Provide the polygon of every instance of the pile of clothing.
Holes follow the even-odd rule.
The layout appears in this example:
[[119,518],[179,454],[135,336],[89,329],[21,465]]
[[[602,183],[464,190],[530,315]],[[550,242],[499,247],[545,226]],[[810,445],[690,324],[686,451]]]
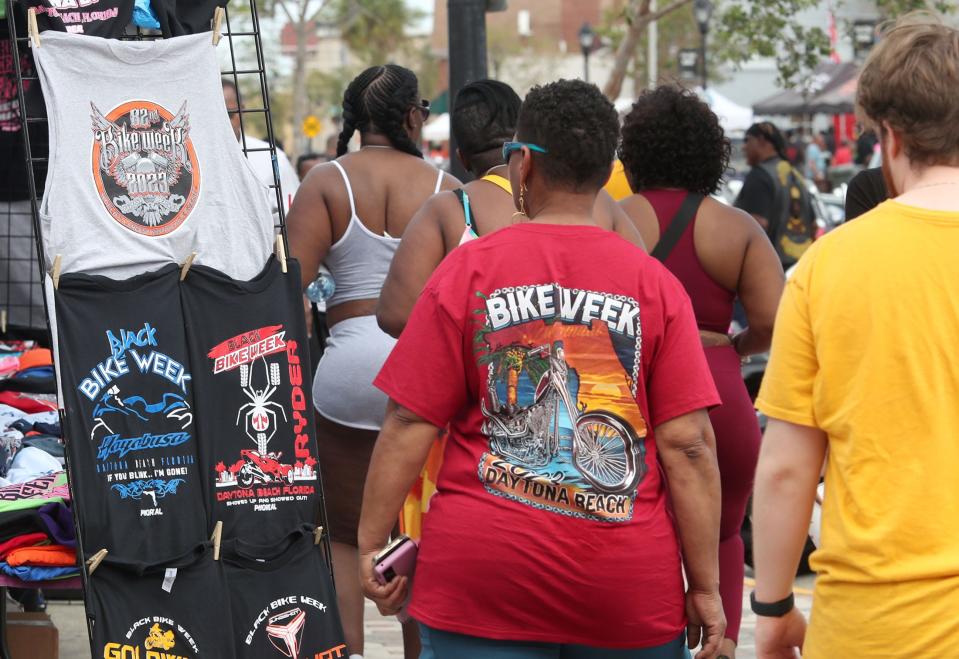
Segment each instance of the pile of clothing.
[[15,578],[27,583],[57,580],[78,576],[75,531],[64,464],[64,448],[55,392],[55,377],[50,351],[36,347],[30,342],[0,342],[0,575]]

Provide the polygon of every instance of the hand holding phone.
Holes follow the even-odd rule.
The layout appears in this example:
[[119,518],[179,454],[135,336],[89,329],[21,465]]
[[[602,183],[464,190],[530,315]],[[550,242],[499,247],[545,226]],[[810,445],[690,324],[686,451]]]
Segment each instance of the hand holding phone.
[[398,535],[389,545],[373,557],[373,576],[379,584],[385,585],[400,577],[407,577],[407,599],[403,606],[396,614],[399,621],[403,623],[410,619],[406,609],[411,591],[411,581],[415,570],[418,547],[415,541],[404,535]]

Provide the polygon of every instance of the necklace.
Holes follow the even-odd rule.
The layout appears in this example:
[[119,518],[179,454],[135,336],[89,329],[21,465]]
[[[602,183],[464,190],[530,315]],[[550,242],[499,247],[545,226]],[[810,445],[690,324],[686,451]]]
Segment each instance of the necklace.
[[359,148],[362,150],[367,149],[372,149],[376,148],[381,149],[392,149],[395,147],[384,145],[363,145]]
[[483,176],[484,177],[489,175],[495,170],[502,167],[506,167],[506,165],[496,165],[486,170],[486,171]]
[[943,186],[954,185],[959,185],[959,181],[944,181],[940,182],[936,182],[930,183],[914,186],[909,190],[909,192],[920,189],[927,188]]

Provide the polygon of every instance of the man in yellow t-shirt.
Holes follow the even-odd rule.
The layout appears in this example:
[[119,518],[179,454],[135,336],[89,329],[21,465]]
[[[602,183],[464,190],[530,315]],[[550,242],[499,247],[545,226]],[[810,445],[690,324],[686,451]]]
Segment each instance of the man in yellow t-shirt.
[[[863,67],[858,86],[858,111],[881,135],[884,175],[891,200],[817,241],[801,260],[783,295],[776,323],[770,362],[756,406],[770,418],[757,471],[753,509],[756,585],[751,604],[757,613],[756,644],[759,659],[792,658],[801,646],[804,658],[915,659],[959,656],[959,244],[959,32],[921,14],[906,16],[885,32]],[[791,589],[824,459],[826,463],[821,543],[810,562],[818,574],[808,632],[802,614],[791,605]]]

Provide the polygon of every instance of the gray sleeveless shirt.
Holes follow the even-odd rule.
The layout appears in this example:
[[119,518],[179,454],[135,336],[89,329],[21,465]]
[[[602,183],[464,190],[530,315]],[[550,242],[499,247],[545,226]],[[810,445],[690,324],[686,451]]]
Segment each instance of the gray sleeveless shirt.
[[260,272],[271,251],[274,234],[266,187],[257,180],[232,131],[223,97],[215,51],[210,32],[150,42],[130,42],[47,31],[42,34],[40,48],[33,48],[48,111],[50,134],[50,162],[41,209],[45,253],[49,263],[60,253],[63,273],[76,271],[122,279],[159,268],[171,262],[182,263],[195,251],[196,263],[213,267],[236,279],[250,279]]

